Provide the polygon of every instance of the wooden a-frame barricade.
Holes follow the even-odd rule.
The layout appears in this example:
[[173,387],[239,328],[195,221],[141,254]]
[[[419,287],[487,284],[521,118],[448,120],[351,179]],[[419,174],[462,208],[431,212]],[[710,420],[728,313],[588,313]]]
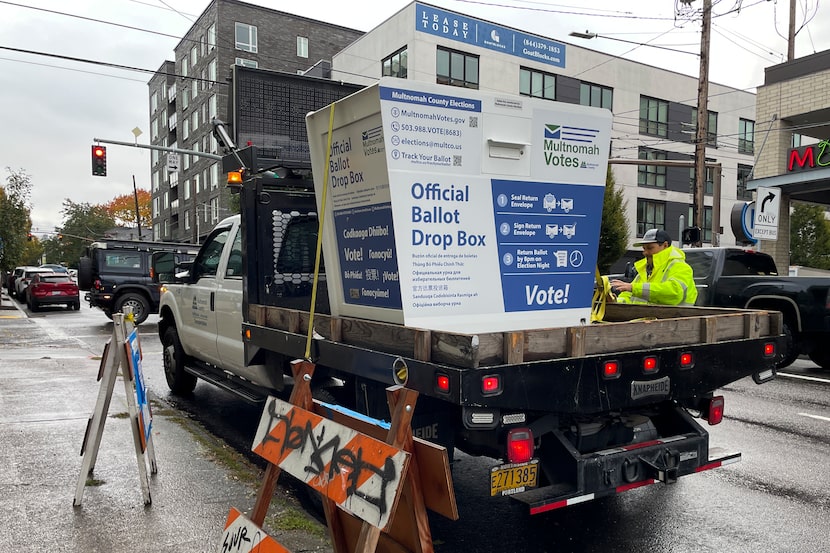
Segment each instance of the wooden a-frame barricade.
[[[137,340],[136,328],[129,314],[114,313],[113,318],[113,332],[104,349],[97,378],[100,383],[99,391],[93,412],[88,420],[81,448],[82,464],[77,484],[73,505],[77,507],[82,504],[83,493],[96,462],[104,428],[119,370],[122,372],[125,389],[128,412],[138,467],[138,471],[144,504],[149,506],[152,502],[149,483],[148,462],[151,474],[156,474],[158,469],[150,428],[152,419],[149,403],[145,403],[143,411],[140,407],[137,395],[146,399],[145,390],[136,390],[144,384],[141,380],[140,363],[135,362],[135,347]],[[140,344],[137,355],[140,359]]]
[[[315,367],[311,361],[298,360],[291,363],[295,383],[288,405],[269,397],[252,449],[269,461],[250,518],[246,518],[232,507],[224,532],[220,551],[254,551],[283,553],[288,550],[260,530],[264,521],[280,475],[283,469],[295,476],[304,477],[296,468],[306,463],[304,468],[308,473],[309,463],[292,457],[300,451],[299,430],[319,424],[311,440],[302,444],[313,450],[312,457],[335,440],[323,441],[332,435],[332,424],[349,430],[349,444],[361,444],[347,451],[348,444],[341,451],[339,468],[346,476],[318,474],[306,478],[306,484],[320,490],[333,548],[336,553],[400,552],[430,553],[434,550],[426,508],[457,521],[458,515],[446,449],[412,436],[411,423],[418,392],[395,385],[386,390],[392,422],[387,430],[375,421],[312,400],[310,383]],[[376,466],[374,479],[398,463],[397,488],[389,501],[378,501],[386,515],[375,521],[371,515],[357,509],[369,499],[380,499],[366,491],[373,478],[359,479],[356,460],[378,448],[380,440],[388,446],[383,472]],[[286,428],[277,436],[277,420],[294,429],[291,433]],[[362,493],[363,500],[349,503],[349,499]],[[344,493],[344,482],[351,484]]]

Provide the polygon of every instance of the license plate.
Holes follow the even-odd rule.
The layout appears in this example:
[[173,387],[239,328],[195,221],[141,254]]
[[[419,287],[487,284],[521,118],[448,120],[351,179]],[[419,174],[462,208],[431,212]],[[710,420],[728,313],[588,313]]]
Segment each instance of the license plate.
[[538,473],[538,459],[534,459],[528,462],[502,465],[491,468],[491,480],[490,487],[492,496],[500,495],[504,496],[522,492],[537,487]]
[[50,293],[54,296],[58,296],[62,294],[62,292],[60,291],[55,290]]

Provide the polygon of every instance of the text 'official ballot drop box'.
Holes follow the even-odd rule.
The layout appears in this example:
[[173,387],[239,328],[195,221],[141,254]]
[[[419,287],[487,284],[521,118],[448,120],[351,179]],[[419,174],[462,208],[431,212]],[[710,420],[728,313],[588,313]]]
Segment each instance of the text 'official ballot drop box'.
[[323,247],[332,313],[449,332],[476,333],[570,326],[589,321],[610,141],[611,114],[609,110],[385,77],[379,82],[335,103],[332,123],[330,106],[306,116],[318,207],[324,214]]

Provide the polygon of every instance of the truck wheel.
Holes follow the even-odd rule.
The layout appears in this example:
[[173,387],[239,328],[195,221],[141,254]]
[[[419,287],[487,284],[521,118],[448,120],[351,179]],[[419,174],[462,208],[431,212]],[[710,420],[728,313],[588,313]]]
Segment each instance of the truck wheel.
[[777,364],[777,368],[784,368],[792,364],[799,357],[799,349],[791,328],[787,323],[783,323],[783,333],[785,336],[784,348],[783,349],[781,361]]
[[826,349],[816,348],[809,354],[809,358],[823,369],[830,370],[830,352]]
[[142,295],[135,293],[127,293],[120,297],[116,302],[114,309],[114,311],[124,313],[124,307],[128,306],[132,308],[136,325],[143,323],[148,318],[150,309],[148,302]]
[[171,391],[177,394],[186,395],[192,393],[197,383],[197,378],[185,371],[185,365],[187,360],[187,356],[182,347],[175,327],[168,328],[163,337],[163,362],[165,377]]

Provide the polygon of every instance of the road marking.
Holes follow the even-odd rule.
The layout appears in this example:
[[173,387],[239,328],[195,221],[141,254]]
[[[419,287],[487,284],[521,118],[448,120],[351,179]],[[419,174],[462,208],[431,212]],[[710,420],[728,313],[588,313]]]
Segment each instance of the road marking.
[[798,415],[823,421],[826,422],[830,422],[830,417],[828,417],[806,413],[798,413]]
[[800,375],[790,373],[778,372],[776,376],[779,376],[797,379],[830,384],[830,379]]

